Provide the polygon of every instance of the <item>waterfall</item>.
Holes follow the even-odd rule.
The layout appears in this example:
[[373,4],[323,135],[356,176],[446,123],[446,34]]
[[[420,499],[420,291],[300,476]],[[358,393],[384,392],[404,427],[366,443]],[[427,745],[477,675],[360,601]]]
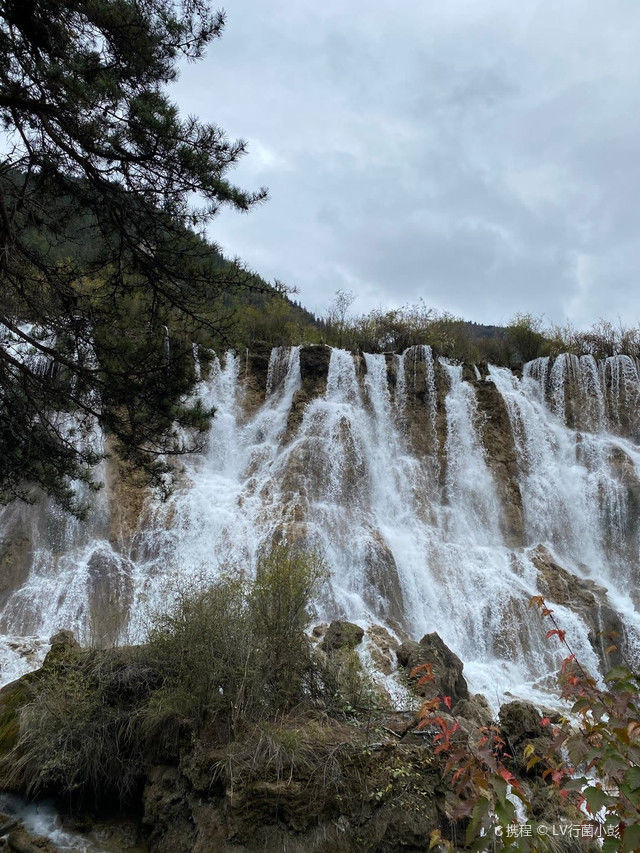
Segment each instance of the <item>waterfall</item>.
[[[346,350],[314,348],[327,356],[323,376],[310,385],[301,347],[274,347],[257,392],[248,353],[212,356],[201,369],[198,347],[194,347],[197,399],[215,411],[204,452],[186,457],[168,501],[147,495],[134,533],[115,537],[110,513],[118,499],[108,490],[98,493],[88,522],[79,523],[45,502],[32,508],[5,507],[0,517],[3,536],[20,529],[29,541],[26,569],[0,601],[0,646],[9,650],[16,636],[32,638],[26,658],[12,657],[0,673],[4,681],[33,665],[47,637],[60,627],[69,627],[85,639],[105,634],[109,618],[123,627],[128,641],[143,639],[148,617],[185,589],[203,586],[225,572],[255,573],[260,556],[279,541],[321,552],[331,573],[329,583],[316,605],[316,619],[346,618],[363,624],[381,623],[401,637],[436,631],[463,660],[470,686],[496,703],[507,693],[546,701],[562,654],[544,638],[545,627],[527,603],[541,589],[536,557],[540,545],[576,578],[602,585],[630,628],[631,644],[639,627],[637,589],[640,552],[640,449],[637,444],[638,366],[620,356],[598,363],[591,355],[536,359],[523,367],[522,379],[506,368],[489,367],[488,378],[434,355],[429,346],[414,346],[396,355],[368,354],[356,357]],[[590,628],[578,613],[561,603],[553,607],[580,659],[595,672],[598,662],[589,637]],[[506,494],[520,496],[523,528],[519,548],[507,543],[500,528]],[[485,399],[489,390],[505,409],[504,426],[496,415],[489,425]],[[502,430],[499,449],[487,441],[487,426]],[[517,486],[505,491],[505,477],[513,478]],[[116,476],[105,462],[105,479]]]

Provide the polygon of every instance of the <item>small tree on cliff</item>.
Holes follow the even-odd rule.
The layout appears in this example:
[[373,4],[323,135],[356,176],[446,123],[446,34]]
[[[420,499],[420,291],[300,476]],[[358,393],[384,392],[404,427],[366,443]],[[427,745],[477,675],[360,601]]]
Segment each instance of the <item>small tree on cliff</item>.
[[[179,61],[196,60],[223,29],[223,13],[211,14],[207,0],[0,0],[0,120],[4,132],[0,169],[0,387],[0,498],[28,497],[30,484],[37,484],[74,509],[68,478],[91,478],[88,469],[95,461],[95,449],[68,430],[82,416],[100,423],[114,436],[121,455],[159,476],[158,455],[185,449],[167,441],[167,429],[176,421],[204,427],[206,412],[178,405],[193,383],[191,341],[224,333],[230,294],[241,288],[261,287],[257,278],[226,262],[192,229],[201,229],[224,204],[244,212],[265,197],[265,191],[245,192],[227,181],[226,174],[246,150],[244,141],[230,142],[219,127],[181,116],[164,89],[176,78]],[[73,420],[52,413],[74,412]]]

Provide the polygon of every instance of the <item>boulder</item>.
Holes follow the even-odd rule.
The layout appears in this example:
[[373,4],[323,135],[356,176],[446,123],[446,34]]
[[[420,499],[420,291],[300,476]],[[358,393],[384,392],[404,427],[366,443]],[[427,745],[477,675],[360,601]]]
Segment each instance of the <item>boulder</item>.
[[542,726],[542,717],[533,704],[523,700],[515,700],[504,705],[500,708],[499,715],[500,724],[513,760],[516,771],[521,775],[540,776],[547,765],[544,761],[538,762],[530,770],[526,769],[530,758],[524,754],[525,747],[529,746],[539,758],[544,759],[551,746],[551,735],[548,729]]
[[544,731],[541,722],[541,715],[532,703],[522,700],[515,700],[505,704],[500,708],[499,715],[500,725],[507,736],[512,747],[519,745],[525,741],[540,736]]
[[354,650],[361,642],[364,635],[364,631],[360,626],[346,621],[334,620],[330,624],[319,647],[327,654],[331,654],[341,650]]
[[51,647],[44,660],[43,664],[43,668],[54,665],[61,659],[65,660],[70,656],[75,655],[81,648],[74,635],[70,630],[62,629],[52,636],[49,641]]
[[424,664],[431,664],[433,668],[434,681],[420,686],[416,683],[419,677],[414,679],[412,686],[418,694],[427,697],[431,697],[436,695],[449,696],[453,705],[463,699],[468,699],[469,693],[466,680],[463,675],[463,664],[459,657],[446,645],[437,633],[433,632],[424,636],[419,643],[412,641],[407,641],[400,646],[397,652],[398,662],[407,669],[409,673],[417,666]]

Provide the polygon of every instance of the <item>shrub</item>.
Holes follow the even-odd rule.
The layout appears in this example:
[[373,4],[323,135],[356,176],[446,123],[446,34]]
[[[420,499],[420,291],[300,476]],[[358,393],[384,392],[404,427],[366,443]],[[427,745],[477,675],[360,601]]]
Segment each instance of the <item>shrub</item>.
[[135,789],[141,778],[145,760],[144,748],[136,729],[136,712],[157,685],[157,675],[148,665],[138,648],[109,651],[83,650],[66,656],[43,670],[43,677],[34,685],[33,698],[23,706],[19,714],[19,734],[15,745],[2,761],[2,780],[4,785],[33,794],[48,792],[83,796],[87,794],[124,798]]
[[260,562],[257,579],[252,585],[239,576],[225,575],[204,590],[183,592],[172,612],[156,616],[146,646],[106,650],[76,649],[48,659],[31,697],[19,711],[19,731],[0,768],[4,785],[31,793],[47,792],[77,796],[115,796],[123,800],[136,789],[148,761],[177,760],[181,750],[204,730],[226,743],[248,727],[309,700],[319,681],[318,670],[306,633],[310,603],[325,575],[323,564],[315,555],[293,554],[279,546]]
[[311,618],[310,606],[328,575],[323,560],[317,554],[292,551],[282,545],[277,545],[266,558],[259,563],[257,576],[249,598],[249,615],[257,647],[256,652],[264,682],[260,686],[265,698],[276,708],[280,709],[292,706],[302,699],[313,676],[314,665],[306,632]]
[[[571,703],[572,719],[562,718],[553,726],[553,750],[547,757],[548,767],[544,772],[564,796],[575,792],[591,817],[590,822],[604,837],[603,853],[637,851],[640,847],[640,676],[628,662],[615,667],[604,676],[603,687],[580,665],[565,638],[565,633],[558,625],[543,599],[537,595],[532,601],[554,625],[546,637],[556,636],[569,653],[563,662],[560,675],[561,697]],[[619,650],[613,643],[607,651]]]

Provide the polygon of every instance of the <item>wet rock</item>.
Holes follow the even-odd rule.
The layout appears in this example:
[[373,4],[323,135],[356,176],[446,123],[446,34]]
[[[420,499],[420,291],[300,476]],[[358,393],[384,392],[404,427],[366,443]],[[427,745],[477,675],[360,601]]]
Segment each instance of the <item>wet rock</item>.
[[434,681],[418,687],[415,679],[413,688],[420,696],[431,697],[437,695],[450,697],[453,706],[462,699],[468,699],[469,695],[467,683],[463,675],[463,664],[459,657],[445,644],[436,632],[424,636],[419,643],[412,641],[407,641],[400,646],[397,652],[398,662],[410,672],[417,666],[424,664],[431,664],[433,669]]
[[548,603],[555,603],[568,607],[579,615],[589,627],[589,640],[600,661],[604,673],[623,662],[618,649],[606,651],[612,644],[617,646],[623,641],[624,627],[620,618],[609,602],[606,589],[591,580],[580,578],[559,565],[544,546],[539,546],[531,553],[531,559],[538,572],[538,585],[541,593]]
[[131,576],[131,566],[125,558],[110,549],[100,548],[92,554],[88,564],[88,592],[91,610],[89,643],[94,647],[107,648],[116,644],[126,623],[133,594],[133,584]]
[[70,630],[62,629],[52,636],[49,640],[52,651],[63,651],[71,649],[76,649],[80,648],[79,644],[75,638],[74,634]]
[[546,766],[544,760],[537,763],[528,770],[529,757],[525,755],[524,748],[529,747],[537,757],[543,760],[549,751],[551,744],[551,735],[547,728],[543,727],[541,715],[532,703],[522,700],[516,700],[501,706],[499,713],[499,720],[508,747],[511,752],[515,769],[520,775],[540,776]]
[[331,349],[324,345],[311,345],[302,347],[300,353],[300,367],[301,377],[303,385],[310,383],[319,384],[326,383],[329,367]]
[[6,849],[12,853],[60,853],[60,848],[53,844],[50,840],[45,837],[33,835],[21,827],[8,834],[6,841]]
[[137,530],[141,526],[145,510],[145,506],[151,494],[150,486],[143,473],[118,457],[112,438],[107,435],[106,446],[108,456],[105,467],[105,487],[109,509],[106,536],[112,545],[124,549],[133,539]]
[[486,452],[487,462],[493,475],[502,511],[500,522],[501,530],[507,544],[511,547],[521,547],[524,543],[524,517],[521,492],[518,482],[518,461],[508,412],[503,398],[493,382],[489,381],[478,381],[474,380],[478,409],[483,419],[481,434]]
[[395,653],[399,646],[398,641],[394,639],[387,629],[379,625],[373,625],[368,627],[365,633],[368,643],[368,649],[372,659],[377,669],[385,675],[390,675],[395,668]]
[[330,347],[322,345],[303,346],[300,351],[300,363],[301,387],[294,395],[288,418],[285,436],[285,440],[292,438],[301,423],[305,408],[311,400],[325,393],[331,352]]
[[325,634],[320,647],[325,653],[330,654],[343,650],[353,650],[360,644],[364,636],[364,631],[360,626],[346,621],[334,620],[330,624]]
[[505,704],[500,708],[499,715],[500,726],[507,735],[512,746],[517,746],[529,739],[540,736],[545,731],[541,725],[541,715],[532,703],[522,700],[516,700]]
[[242,408],[244,417],[248,418],[255,414],[265,400],[266,394],[268,370],[272,350],[272,346],[264,342],[257,341],[252,343],[251,348],[239,354],[240,377],[242,384]]
[[490,725],[493,721],[493,715],[487,700],[482,694],[476,694],[465,699],[461,699],[455,706],[456,716],[465,718],[478,727],[485,727]]
[[262,391],[263,399],[266,389],[268,372],[272,349],[272,345],[264,342],[253,342],[250,348],[246,351],[242,366],[247,380],[253,380],[253,383]]
[[365,601],[378,616],[386,621],[396,624],[402,623],[406,612],[405,605],[396,562],[392,552],[377,530],[372,530],[366,545],[364,561],[365,584],[363,593]]

